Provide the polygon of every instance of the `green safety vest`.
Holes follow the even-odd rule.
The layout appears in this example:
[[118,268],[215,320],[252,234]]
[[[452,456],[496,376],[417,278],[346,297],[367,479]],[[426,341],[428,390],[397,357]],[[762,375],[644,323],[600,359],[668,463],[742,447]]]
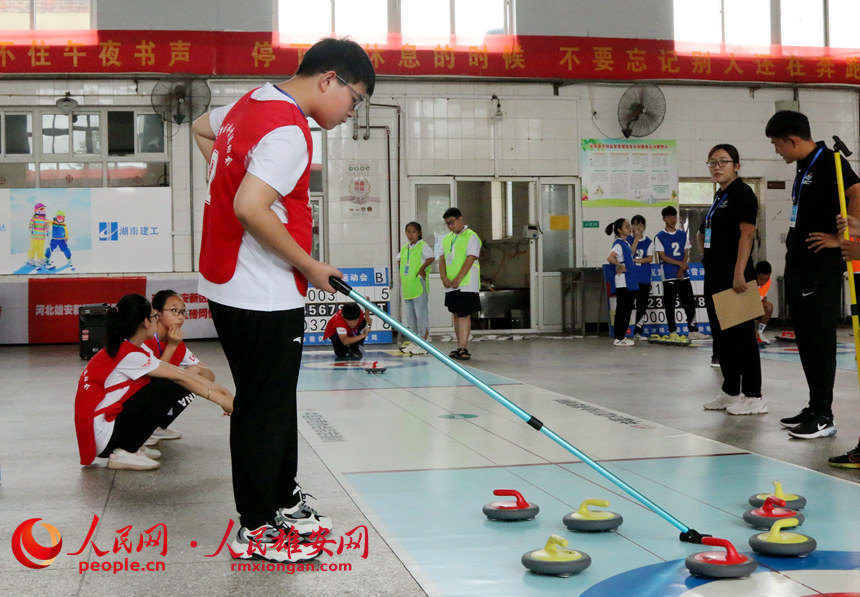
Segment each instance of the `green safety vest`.
[[419,297],[424,291],[421,278],[419,278],[418,273],[423,263],[423,247],[427,245],[423,240],[419,240],[411,249],[409,243],[405,244],[401,250],[400,257],[400,264],[399,268],[403,298],[409,300]]
[[[467,249],[469,242],[472,237],[478,235],[470,228],[466,228],[459,234],[449,232],[443,239],[443,244],[444,256],[446,260],[446,271],[449,281],[457,276],[466,260],[467,256]],[[480,277],[480,268],[479,261],[476,259],[470,269],[461,281],[459,288],[468,285],[473,271]]]

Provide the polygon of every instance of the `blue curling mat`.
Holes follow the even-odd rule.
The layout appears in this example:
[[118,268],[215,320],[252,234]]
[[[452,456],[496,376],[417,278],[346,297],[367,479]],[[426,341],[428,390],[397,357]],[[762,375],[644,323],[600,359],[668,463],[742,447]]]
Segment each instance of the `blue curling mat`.
[[[471,386],[471,383],[429,355],[417,356],[393,355],[385,351],[366,350],[362,361],[348,361],[336,360],[332,350],[323,351],[305,352],[302,357],[302,365],[298,385],[298,391],[321,391],[366,389],[399,387],[408,388]],[[471,372],[484,382],[491,385],[507,385],[520,383],[510,379],[489,373],[466,367]],[[374,363],[379,367],[385,367],[386,371],[381,374],[369,374],[363,369],[373,367]]]
[[[692,528],[730,540],[740,552],[750,554],[748,538],[758,532],[741,520],[750,495],[771,490],[773,479],[779,479],[787,491],[807,496],[806,522],[795,531],[817,538],[819,550],[804,558],[771,558],[755,556],[761,565],[749,579],[718,582],[733,583],[714,592],[696,592],[714,581],[689,576],[683,562],[689,553],[721,549],[679,542],[678,531],[583,464],[545,465],[345,474],[344,478],[368,516],[430,595],[521,596],[561,594],[593,597],[699,595],[761,595],[760,589],[750,591],[743,586],[767,579],[757,574],[775,574],[780,587],[767,595],[804,595],[816,593],[815,582],[822,583],[822,593],[842,583],[841,591],[860,590],[860,578],[851,577],[844,571],[860,569],[860,521],[855,512],[860,499],[860,485],[753,454],[612,461],[602,464]],[[551,533],[567,538],[571,547],[588,553],[594,562],[588,569],[568,579],[528,573],[519,562],[523,553],[542,547]],[[625,523],[614,533],[576,533],[567,530],[561,519],[587,498],[609,499],[609,509],[622,515]],[[515,488],[542,509],[534,521],[508,523],[489,521],[480,510],[484,504],[501,499],[491,494],[497,488]],[[789,570],[817,571],[813,579],[794,579]]]

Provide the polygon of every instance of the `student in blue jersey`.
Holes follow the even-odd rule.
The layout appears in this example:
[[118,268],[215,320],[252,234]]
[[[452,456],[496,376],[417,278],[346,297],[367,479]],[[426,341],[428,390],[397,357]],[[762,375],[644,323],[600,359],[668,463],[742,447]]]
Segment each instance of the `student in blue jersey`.
[[669,333],[660,340],[667,342],[685,342],[688,338],[684,335],[678,334],[675,319],[675,298],[679,297],[686,319],[690,333],[699,332],[695,322],[695,301],[691,283],[688,276],[688,258],[691,245],[686,231],[677,229],[677,208],[668,205],[661,212],[666,228],[655,235],[655,251],[662,265],[663,283],[663,299]]
[[641,338],[644,326],[647,321],[647,309],[651,286],[651,265],[653,261],[654,245],[651,239],[645,235],[646,223],[644,216],[637,214],[631,220],[632,235],[627,237],[627,242],[631,245],[631,249],[634,255],[634,270],[639,286],[635,296],[635,312],[636,322],[634,336]]
[[607,226],[605,230],[607,235],[616,235],[607,259],[609,263],[615,267],[616,308],[613,325],[614,329],[614,336],[613,347],[628,347],[633,346],[634,342],[626,337],[635,297],[639,284],[636,278],[633,249],[626,239],[632,234],[631,224],[625,218],[619,218]]
[[[426,272],[435,259],[433,250],[422,238],[422,230],[419,222],[408,222],[405,228],[406,235],[408,242],[403,246],[398,255],[401,289],[405,306],[405,322],[407,327],[426,340],[429,334],[428,296],[427,291]],[[402,352],[414,355],[425,354],[427,352],[415,343],[407,342],[400,347]]]

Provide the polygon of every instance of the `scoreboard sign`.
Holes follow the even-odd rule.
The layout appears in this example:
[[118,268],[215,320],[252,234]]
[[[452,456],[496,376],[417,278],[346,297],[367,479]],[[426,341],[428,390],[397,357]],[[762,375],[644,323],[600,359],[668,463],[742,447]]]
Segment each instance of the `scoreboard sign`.
[[[329,341],[322,339],[327,322],[343,305],[353,301],[339,293],[330,293],[310,286],[307,294],[305,307],[304,346],[324,345]],[[390,285],[388,268],[340,268],[344,275],[343,280],[385,312],[390,314]],[[372,317],[372,328],[364,344],[377,344],[392,343],[393,333],[390,326],[376,317]]]

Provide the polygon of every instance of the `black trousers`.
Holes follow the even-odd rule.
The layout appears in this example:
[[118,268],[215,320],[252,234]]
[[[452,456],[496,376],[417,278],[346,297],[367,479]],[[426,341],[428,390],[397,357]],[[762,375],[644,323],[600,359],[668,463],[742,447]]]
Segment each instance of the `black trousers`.
[[663,283],[663,294],[664,306],[668,328],[670,333],[674,332],[678,329],[675,320],[675,303],[676,297],[679,297],[682,308],[685,314],[688,326],[694,331],[693,322],[695,318],[695,300],[691,283],[688,277],[683,279],[665,280]]
[[[341,358],[345,358],[352,352],[359,350],[364,343],[363,339],[358,342],[346,345],[340,340],[339,335],[335,332],[330,338],[336,357]],[[362,322],[357,328],[357,332],[360,333],[366,326],[366,322]]]
[[646,284],[640,283],[639,289],[635,292],[635,322],[638,327],[647,313],[648,302],[651,289],[650,283]]
[[825,272],[815,271],[802,271],[787,267],[785,271],[785,288],[788,305],[796,337],[798,350],[809,389],[809,405],[817,415],[832,415],[833,388],[836,368],[836,331],[839,320],[842,288],[842,273],[838,271]]
[[150,436],[157,427],[167,427],[192,401],[187,389],[172,381],[162,378],[152,378],[149,383],[133,394],[123,405],[123,409],[115,420],[113,433],[106,447],[98,456],[107,457],[117,448],[130,452],[136,452]]
[[741,392],[748,397],[760,397],[762,381],[760,356],[757,344],[755,323],[752,319],[725,330],[721,329],[714,307],[713,294],[733,287],[733,273],[718,273],[706,267],[704,283],[705,302],[714,342],[713,356],[719,359],[720,367],[723,377],[722,392],[734,396]]
[[297,502],[293,494],[296,487],[297,459],[297,422],[296,389],[302,353],[304,314],[303,308],[270,312],[256,311],[231,307],[208,301],[219,340],[228,361],[236,388],[230,426],[230,442],[234,496],[242,527],[254,529],[266,523],[273,524],[276,510],[281,507],[291,507]]
[[620,340],[625,338],[629,324],[635,297],[635,292],[624,288],[616,288],[616,305],[614,325],[614,339]]

